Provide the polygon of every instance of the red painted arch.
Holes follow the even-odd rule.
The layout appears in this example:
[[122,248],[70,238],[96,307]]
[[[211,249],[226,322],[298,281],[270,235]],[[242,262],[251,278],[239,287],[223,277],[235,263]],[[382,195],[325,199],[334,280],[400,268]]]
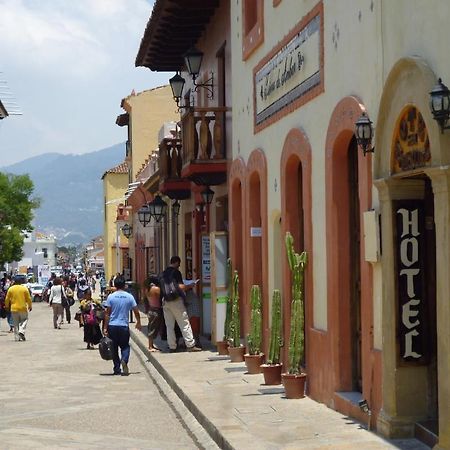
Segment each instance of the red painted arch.
[[[285,235],[287,231],[291,232],[295,240],[296,251],[300,252],[304,250],[308,253],[308,263],[305,274],[305,301],[306,365],[309,371],[311,355],[310,346],[310,335],[308,330],[313,326],[313,266],[312,262],[313,252],[312,207],[311,162],[311,147],[309,141],[301,129],[294,128],[288,133],[284,142],[280,163],[281,215],[282,220],[281,229],[282,263],[283,281],[283,309],[284,341],[289,342],[291,294],[291,277],[285,251]],[[287,364],[288,346],[284,345],[283,360]],[[303,221],[299,224],[299,217],[303,213]]]

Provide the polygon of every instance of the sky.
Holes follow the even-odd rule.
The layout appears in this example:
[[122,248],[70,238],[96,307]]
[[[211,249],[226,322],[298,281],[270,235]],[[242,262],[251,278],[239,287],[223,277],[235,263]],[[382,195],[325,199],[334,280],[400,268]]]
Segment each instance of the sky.
[[0,121],[0,168],[30,157],[49,152],[81,154],[101,149],[126,140],[126,128],[115,125],[116,116],[124,112],[120,107],[121,99],[129,95],[133,89],[137,92],[168,83],[171,74],[151,72],[148,68],[135,68],[135,60],[144,31],[152,10],[153,0],[0,0],[0,80],[5,80],[21,111],[22,116],[12,116]]

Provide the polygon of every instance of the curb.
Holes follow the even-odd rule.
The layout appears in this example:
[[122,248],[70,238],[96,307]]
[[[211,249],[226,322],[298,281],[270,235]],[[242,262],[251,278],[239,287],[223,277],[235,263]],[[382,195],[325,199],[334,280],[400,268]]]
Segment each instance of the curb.
[[173,391],[212,439],[221,449],[228,450],[237,450],[231,444],[212,422],[208,418],[195,404],[189,397],[178,385],[167,370],[156,359],[148,350],[146,346],[140,339],[136,332],[130,328],[130,332],[132,340],[139,348],[143,354],[147,357],[149,361],[157,371],[164,379]]

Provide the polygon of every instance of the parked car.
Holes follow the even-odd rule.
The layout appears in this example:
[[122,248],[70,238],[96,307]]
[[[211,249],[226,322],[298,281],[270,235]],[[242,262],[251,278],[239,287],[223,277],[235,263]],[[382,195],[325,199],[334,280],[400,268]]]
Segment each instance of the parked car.
[[42,302],[43,300],[43,293],[45,286],[36,283],[32,283],[28,285],[28,287],[30,291],[33,303],[34,302]]

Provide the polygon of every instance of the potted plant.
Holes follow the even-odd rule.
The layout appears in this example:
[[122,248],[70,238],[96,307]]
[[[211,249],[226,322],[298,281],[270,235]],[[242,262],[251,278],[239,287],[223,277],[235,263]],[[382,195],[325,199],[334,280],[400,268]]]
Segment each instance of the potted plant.
[[228,257],[227,264],[227,272],[228,288],[228,292],[226,306],[226,312],[224,328],[224,335],[222,341],[216,341],[217,350],[219,355],[228,355],[228,342],[230,338],[230,328],[232,312],[232,294],[231,296],[232,288],[232,282],[233,284],[232,275],[233,276],[231,259]]
[[240,340],[240,323],[239,300],[239,278],[238,273],[235,269],[233,277],[232,290],[232,315],[230,325],[230,335],[228,351],[230,356],[231,362],[244,362],[244,354],[245,348],[241,345]]
[[282,344],[281,333],[281,294],[279,290],[274,290],[273,292],[271,316],[271,326],[268,357],[266,364],[261,364],[261,369],[264,376],[265,384],[268,385],[274,385],[281,384],[281,377],[282,365],[280,362],[280,356]]
[[261,295],[260,285],[253,285],[251,289],[251,328],[250,332],[247,336],[248,353],[244,355],[245,360],[249,375],[250,374],[254,374],[261,373],[261,369],[260,367],[263,361],[264,355],[261,351],[262,333]]
[[291,234],[287,231],[285,240],[288,260],[290,269],[292,273],[292,291],[291,314],[288,369],[288,373],[282,374],[283,384],[285,388],[286,398],[300,398],[304,397],[306,375],[301,369],[301,364],[304,358],[304,272],[307,261],[307,253],[303,251],[300,255],[294,251],[294,241]]

